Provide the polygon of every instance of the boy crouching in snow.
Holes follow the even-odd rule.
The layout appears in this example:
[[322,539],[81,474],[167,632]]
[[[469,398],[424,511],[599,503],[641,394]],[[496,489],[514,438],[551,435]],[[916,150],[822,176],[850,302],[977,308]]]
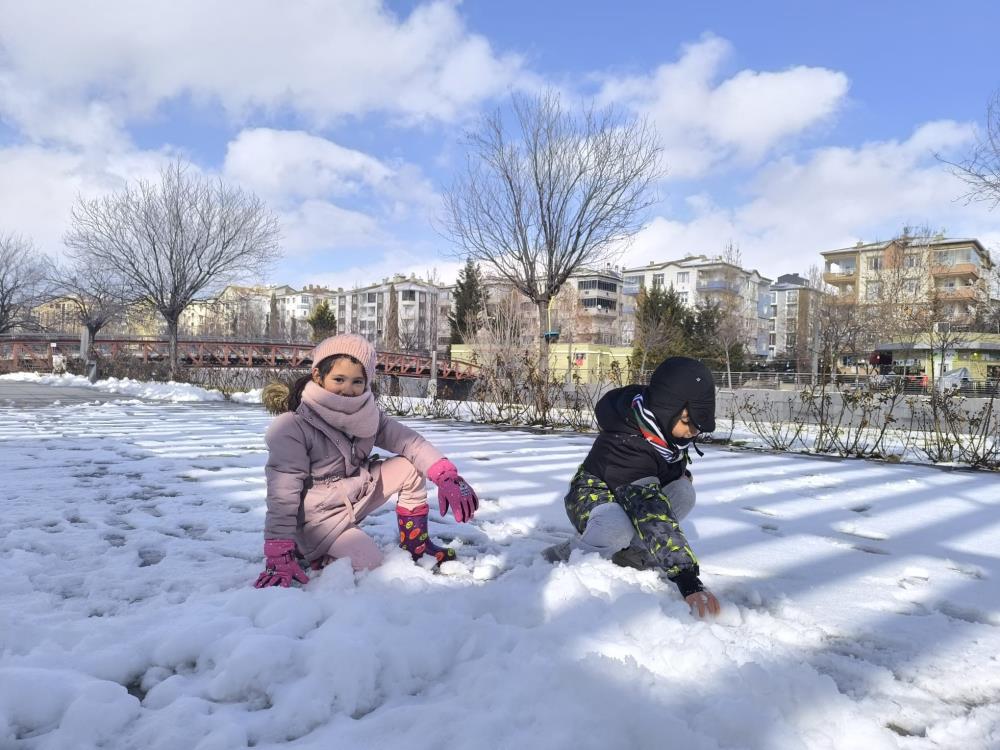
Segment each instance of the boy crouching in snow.
[[690,472],[688,451],[699,434],[715,430],[715,387],[710,371],[699,361],[684,357],[671,357],[657,367],[648,386],[632,385],[612,390],[602,397],[594,410],[601,431],[584,462],[574,476],[565,499],[566,512],[580,536],[544,552],[549,561],[566,560],[573,549],[598,553],[623,566],[659,570],[675,584],[696,615],[719,614],[719,601],[700,583],[698,562],[678,524],[695,505],[695,493]]

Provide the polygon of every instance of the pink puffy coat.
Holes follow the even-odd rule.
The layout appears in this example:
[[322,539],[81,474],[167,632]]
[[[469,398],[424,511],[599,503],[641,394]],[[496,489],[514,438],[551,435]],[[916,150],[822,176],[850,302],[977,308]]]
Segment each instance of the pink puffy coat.
[[270,453],[265,468],[267,487],[266,539],[294,539],[307,560],[312,561],[323,557],[340,534],[371,509],[371,501],[376,489],[369,454],[375,446],[405,456],[422,475],[443,456],[433,445],[414,431],[379,411],[378,429],[374,437],[353,438],[324,421],[307,403],[301,403],[296,411],[282,414],[274,419],[264,437]]

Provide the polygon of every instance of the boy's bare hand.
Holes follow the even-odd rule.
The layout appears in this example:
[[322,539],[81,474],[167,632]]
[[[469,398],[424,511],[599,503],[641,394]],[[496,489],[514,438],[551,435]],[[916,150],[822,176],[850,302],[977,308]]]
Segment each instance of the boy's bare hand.
[[713,616],[719,615],[721,609],[720,604],[716,597],[707,589],[702,591],[693,593],[685,597],[685,601],[689,604],[692,614],[700,618],[704,618],[710,614]]

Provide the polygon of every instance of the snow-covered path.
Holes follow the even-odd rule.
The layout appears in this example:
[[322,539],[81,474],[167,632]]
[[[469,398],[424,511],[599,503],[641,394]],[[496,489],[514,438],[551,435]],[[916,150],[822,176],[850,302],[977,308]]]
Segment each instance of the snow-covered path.
[[690,534],[707,582],[725,604],[717,622],[693,621],[671,584],[585,555],[559,567],[545,564],[537,553],[570,532],[560,501],[567,481],[588,449],[591,438],[433,422],[410,422],[453,459],[484,500],[473,525],[434,518],[432,533],[459,546],[460,559],[438,574],[414,565],[393,544],[396,526],[388,507],[367,523],[390,553],[382,569],[356,577],[345,563],[335,563],[302,589],[257,591],[249,585],[260,569],[264,501],[262,436],[269,419],[258,407],[118,401],[32,409],[0,408],[3,513],[0,517],[0,748],[440,747],[471,748],[1000,748],[1000,479],[998,475],[711,449],[692,466],[699,495]]

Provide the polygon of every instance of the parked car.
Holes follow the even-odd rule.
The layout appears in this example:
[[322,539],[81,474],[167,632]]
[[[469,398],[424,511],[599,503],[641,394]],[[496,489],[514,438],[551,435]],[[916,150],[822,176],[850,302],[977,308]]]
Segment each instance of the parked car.
[[968,368],[961,367],[946,372],[939,376],[935,382],[935,388],[941,392],[954,389],[963,389],[968,387],[971,382],[971,373]]

